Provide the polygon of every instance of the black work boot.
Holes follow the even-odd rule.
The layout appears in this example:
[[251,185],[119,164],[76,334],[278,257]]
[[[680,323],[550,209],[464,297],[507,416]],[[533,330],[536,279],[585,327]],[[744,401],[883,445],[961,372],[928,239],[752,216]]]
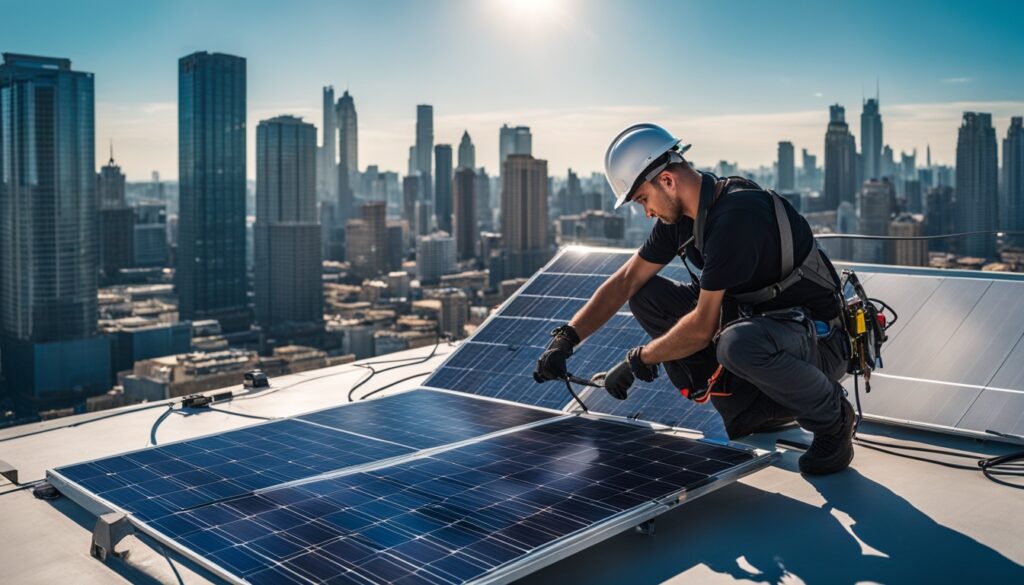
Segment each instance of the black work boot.
[[841,418],[832,431],[815,433],[811,446],[799,459],[799,468],[802,473],[813,475],[824,475],[840,471],[848,467],[854,456],[852,441],[856,416],[852,406],[845,398],[841,398]]

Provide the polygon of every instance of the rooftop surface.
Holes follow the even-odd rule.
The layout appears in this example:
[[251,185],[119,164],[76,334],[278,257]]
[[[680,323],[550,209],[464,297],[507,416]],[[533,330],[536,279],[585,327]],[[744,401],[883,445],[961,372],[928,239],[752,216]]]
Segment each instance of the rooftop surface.
[[[978,471],[951,468],[858,446],[852,469],[832,476],[808,479],[796,469],[797,452],[784,451],[774,465],[658,517],[653,536],[627,531],[532,574],[525,581],[541,583],[708,583],[737,581],[771,583],[1024,582],[1024,501],[1020,491],[991,482]],[[144,410],[131,407],[0,430],[0,458],[18,470],[22,485],[43,478],[47,469],[146,447],[153,433],[160,444],[256,424],[259,420],[238,415],[284,417],[346,403],[349,389],[368,373],[356,363],[275,378],[271,390],[237,397],[216,407],[236,414],[211,411],[167,416],[154,432],[154,424],[166,410],[159,402]],[[5,583],[47,583],[73,575],[76,583],[174,583],[178,581],[160,547],[146,537],[128,536],[117,549],[131,551],[127,558],[99,562],[87,552],[95,517],[65,497],[54,501],[36,500],[29,489],[0,483],[0,510],[7,544],[0,550],[0,565]],[[971,453],[978,458],[1012,452],[1020,447],[865,422],[860,436],[871,440]],[[442,344],[430,359],[431,346],[360,362],[364,363],[410,358],[408,365],[377,374],[357,391],[357,397],[395,383],[374,397],[414,389],[455,347]],[[215,576],[171,552],[172,564],[186,583],[219,582]],[[764,449],[774,449],[776,438],[809,441],[801,430],[793,428],[781,432],[753,436],[742,442]],[[909,451],[910,455],[974,467],[974,459]]]

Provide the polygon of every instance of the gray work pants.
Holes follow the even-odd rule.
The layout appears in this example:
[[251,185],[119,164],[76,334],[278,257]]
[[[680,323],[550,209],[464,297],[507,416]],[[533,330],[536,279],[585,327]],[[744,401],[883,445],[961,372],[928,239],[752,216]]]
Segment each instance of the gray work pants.
[[[719,362],[732,375],[743,379],[727,383],[731,396],[711,398],[732,436],[736,424],[749,429],[758,426],[757,421],[769,422],[794,416],[802,427],[811,432],[830,431],[839,422],[844,391],[838,381],[845,374],[846,364],[842,331],[834,331],[819,340],[813,323],[801,308],[783,314],[759,315],[735,321],[723,328],[714,344],[690,356],[664,364],[667,374],[678,388],[702,388]],[[696,307],[699,290],[695,285],[679,283],[656,275],[629,300],[629,308],[651,338],[662,336],[681,318]]]

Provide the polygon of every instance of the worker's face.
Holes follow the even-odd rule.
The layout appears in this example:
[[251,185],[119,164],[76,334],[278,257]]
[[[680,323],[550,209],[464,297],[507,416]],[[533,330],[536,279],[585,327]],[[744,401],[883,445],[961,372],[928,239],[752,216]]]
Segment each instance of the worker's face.
[[632,201],[642,206],[647,217],[655,217],[664,224],[674,224],[682,218],[682,203],[679,196],[678,187],[678,182],[672,172],[664,171],[655,180],[643,183],[637,190]]

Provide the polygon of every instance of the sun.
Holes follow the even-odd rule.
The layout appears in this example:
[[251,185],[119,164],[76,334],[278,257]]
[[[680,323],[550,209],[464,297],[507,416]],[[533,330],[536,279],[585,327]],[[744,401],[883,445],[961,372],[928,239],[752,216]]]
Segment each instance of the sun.
[[558,18],[563,8],[564,0],[493,0],[504,18],[527,23],[541,23]]

